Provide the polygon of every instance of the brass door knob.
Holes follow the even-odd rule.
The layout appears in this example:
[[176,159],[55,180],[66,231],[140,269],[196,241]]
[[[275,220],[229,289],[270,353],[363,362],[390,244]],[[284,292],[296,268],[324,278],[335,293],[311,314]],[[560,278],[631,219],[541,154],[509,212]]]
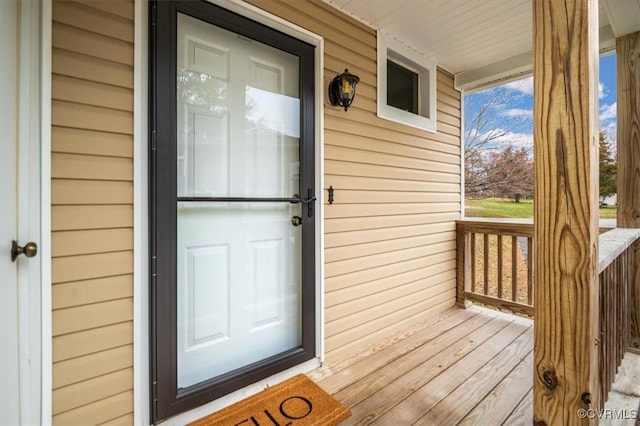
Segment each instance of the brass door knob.
[[300,226],[302,223],[302,219],[301,217],[296,215],[291,218],[291,222],[293,226]]
[[19,245],[17,241],[13,240],[11,250],[11,258],[14,262],[19,255],[24,254],[28,258],[34,257],[37,253],[37,244],[33,242],[29,242],[23,247]]

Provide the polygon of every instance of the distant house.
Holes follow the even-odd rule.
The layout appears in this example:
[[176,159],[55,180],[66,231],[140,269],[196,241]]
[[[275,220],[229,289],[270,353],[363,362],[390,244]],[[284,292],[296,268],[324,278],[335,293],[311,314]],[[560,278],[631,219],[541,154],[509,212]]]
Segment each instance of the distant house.
[[617,205],[617,194],[614,194],[603,199],[602,204],[609,206]]

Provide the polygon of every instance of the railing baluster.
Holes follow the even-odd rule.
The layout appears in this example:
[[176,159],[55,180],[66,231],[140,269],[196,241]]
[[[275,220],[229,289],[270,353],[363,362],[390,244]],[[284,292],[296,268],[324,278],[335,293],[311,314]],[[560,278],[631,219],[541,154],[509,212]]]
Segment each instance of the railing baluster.
[[527,239],[527,302],[529,305],[533,305],[533,282],[534,276],[533,277],[534,270],[533,265],[533,238],[529,237]]
[[619,296],[622,308],[621,317],[622,324],[621,328],[623,335],[622,349],[626,351],[626,349],[630,344],[630,330],[629,317],[628,313],[633,307],[632,303],[628,297],[629,286],[631,285],[631,270],[630,266],[632,249],[630,246],[623,254],[622,257],[620,275],[620,279],[622,283]]
[[614,261],[607,270],[606,274],[607,276],[607,291],[608,313],[605,318],[609,332],[607,361],[608,371],[608,378],[607,395],[610,390],[610,386],[614,379],[616,366],[615,364],[616,352],[616,337],[617,331],[615,328],[614,320],[615,316],[615,299],[614,295],[615,289],[615,259]]
[[503,237],[500,233],[497,236],[497,293],[497,297],[501,299],[503,296]]
[[518,268],[517,255],[518,240],[517,236],[512,236],[512,300],[517,302],[517,293],[518,285],[517,272]]
[[618,330],[616,367],[616,374],[617,372],[617,368],[620,364],[628,343],[628,332],[626,328],[626,323],[625,319],[626,315],[626,284],[625,269],[628,250],[627,250],[617,259],[616,274],[616,312],[616,329]]
[[470,257],[469,261],[471,266],[470,270],[471,278],[471,292],[476,292],[476,235],[475,231],[469,234],[470,242]]
[[489,278],[489,234],[485,233],[484,236],[484,278],[484,294],[488,296]]
[[[606,390],[606,370],[603,368],[606,355],[606,336],[607,334],[606,325],[603,320],[606,305],[604,288],[606,288],[605,276],[601,273],[598,280],[598,290],[600,295],[599,304],[599,311],[601,315],[599,319],[600,329],[600,335],[598,336],[599,342],[598,346],[599,360],[600,365],[598,373],[599,379],[599,389],[600,395],[607,395]],[[598,408],[602,408],[602,401],[601,404]],[[599,399],[603,401],[604,397]]]

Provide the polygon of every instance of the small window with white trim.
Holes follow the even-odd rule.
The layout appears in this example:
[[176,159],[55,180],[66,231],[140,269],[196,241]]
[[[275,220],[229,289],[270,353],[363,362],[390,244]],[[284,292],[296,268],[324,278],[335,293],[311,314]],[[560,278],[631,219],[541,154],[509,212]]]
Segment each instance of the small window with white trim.
[[436,128],[436,74],[435,65],[419,53],[378,32],[378,117],[414,127],[435,132]]

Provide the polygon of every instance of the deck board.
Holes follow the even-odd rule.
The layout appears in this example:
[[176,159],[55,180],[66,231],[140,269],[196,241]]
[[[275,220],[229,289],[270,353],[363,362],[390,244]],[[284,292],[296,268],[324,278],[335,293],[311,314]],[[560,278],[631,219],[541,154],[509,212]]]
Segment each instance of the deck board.
[[533,389],[531,389],[503,424],[506,425],[520,426],[531,425],[533,417]]
[[[405,356],[397,359],[363,378],[334,395],[345,404],[353,406],[377,392],[382,391],[389,386],[393,385],[398,378],[406,375],[412,378],[410,386],[415,386],[429,376],[460,358],[474,347],[473,337],[468,336],[480,324],[485,325],[488,321],[482,317],[476,317],[460,325],[446,334],[440,336],[426,343],[427,347],[419,348],[413,356]],[[483,329],[487,333],[496,333],[500,328],[501,324],[489,324]],[[452,346],[464,340],[468,341],[467,345]]]
[[471,319],[479,315],[475,312],[468,312],[463,315],[447,316],[446,320],[436,322],[418,331],[395,344],[387,346],[383,349],[376,352],[354,364],[349,368],[345,368],[335,373],[318,382],[326,391],[334,394],[338,392],[342,389],[367,376],[390,363],[397,358],[402,357],[408,353],[458,326]]
[[[531,404],[532,375],[533,367],[533,353],[529,353],[504,379],[460,422],[457,424],[467,426],[489,424],[494,421],[497,424],[514,424],[513,420],[507,421],[511,415],[520,405],[521,401],[525,400],[528,396],[529,400],[524,403]],[[505,398],[504,395],[509,395],[509,398]],[[530,424],[530,421],[523,423]]]
[[340,425],[411,425],[458,424],[471,425],[532,423],[531,403],[533,340],[533,327],[531,321],[483,310],[456,308],[446,312],[438,320],[431,320],[426,327],[418,327],[413,333],[392,341],[386,346],[379,346],[365,357],[339,367],[326,367],[316,374],[318,384],[352,410],[352,415]]
[[[533,345],[532,332],[530,330],[522,334],[464,382],[442,400],[432,409],[427,412],[419,419],[418,424],[428,425],[443,424],[457,424],[465,417],[466,413],[470,412],[497,386],[506,379],[511,371],[528,355],[532,353]],[[455,410],[450,409],[455,406]]]

